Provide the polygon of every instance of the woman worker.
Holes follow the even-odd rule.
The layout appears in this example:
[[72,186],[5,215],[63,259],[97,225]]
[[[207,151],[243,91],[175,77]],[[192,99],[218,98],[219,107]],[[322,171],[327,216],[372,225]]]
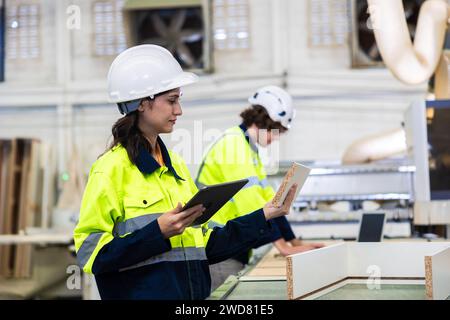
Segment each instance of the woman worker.
[[180,87],[196,82],[197,78],[194,74],[183,72],[179,64],[166,49],[153,45],[141,45],[125,50],[113,61],[108,74],[108,87],[110,99],[117,104],[123,116],[112,127],[113,141],[108,151],[98,158],[91,168],[87,185],[83,197],[78,224],[73,232],[78,262],[86,273],[94,273],[101,299],[205,299],[210,293],[209,263],[219,262],[246,250],[271,233],[271,226],[267,220],[287,214],[294,196],[294,186],[282,207],[275,207],[269,203],[247,215],[229,222],[222,228],[211,229],[205,224],[198,228],[188,227],[204,210],[201,204],[183,212],[181,203],[185,203],[198,191],[182,158],[166,148],[158,134],[172,132],[177,118],[182,115],[180,103]]

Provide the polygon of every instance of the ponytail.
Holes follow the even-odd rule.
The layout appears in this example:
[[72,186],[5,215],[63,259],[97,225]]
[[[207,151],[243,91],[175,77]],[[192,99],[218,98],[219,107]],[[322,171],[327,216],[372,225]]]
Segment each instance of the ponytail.
[[147,139],[144,136],[138,126],[138,112],[134,111],[117,120],[112,128],[112,132],[113,140],[108,149],[109,150],[118,145],[122,145],[126,150],[129,158],[132,163],[136,165],[140,149],[143,147],[151,153],[151,146]]

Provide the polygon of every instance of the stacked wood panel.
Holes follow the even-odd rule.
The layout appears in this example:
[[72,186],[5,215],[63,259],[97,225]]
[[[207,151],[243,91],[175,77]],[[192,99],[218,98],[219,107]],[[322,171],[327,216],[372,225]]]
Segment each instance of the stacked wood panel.
[[[33,227],[41,221],[43,180],[42,176],[43,166],[41,159],[41,145],[38,140],[17,138],[8,140],[4,139],[0,140],[0,234],[24,234],[29,227]],[[26,278],[31,276],[32,256],[31,245],[25,244],[19,245],[4,245],[0,246],[0,277]]]

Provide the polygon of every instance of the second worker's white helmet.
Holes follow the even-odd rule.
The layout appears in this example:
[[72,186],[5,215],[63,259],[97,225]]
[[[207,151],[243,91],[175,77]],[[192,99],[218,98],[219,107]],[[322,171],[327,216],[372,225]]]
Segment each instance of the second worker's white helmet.
[[280,122],[282,126],[288,129],[291,127],[291,123],[295,116],[295,110],[293,106],[292,96],[283,89],[279,87],[275,86],[266,86],[257,90],[253,95],[249,97],[248,101],[253,105],[259,105],[263,107],[267,110],[269,116],[273,121]]

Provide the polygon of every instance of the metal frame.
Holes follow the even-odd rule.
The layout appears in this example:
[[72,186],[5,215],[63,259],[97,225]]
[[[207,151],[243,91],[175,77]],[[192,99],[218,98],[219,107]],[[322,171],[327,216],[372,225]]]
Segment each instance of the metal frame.
[[409,152],[408,156],[412,158],[416,168],[414,178],[415,201],[430,201],[430,185],[428,167],[428,148],[426,122],[426,112],[425,101],[415,101],[405,113],[405,130],[406,140]]

